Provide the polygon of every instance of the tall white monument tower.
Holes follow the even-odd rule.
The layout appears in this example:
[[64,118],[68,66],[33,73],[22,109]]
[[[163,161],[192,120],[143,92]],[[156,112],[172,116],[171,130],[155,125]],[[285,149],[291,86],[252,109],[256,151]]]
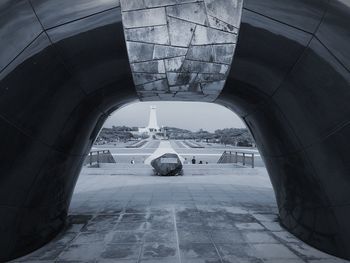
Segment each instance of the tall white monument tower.
[[159,139],[165,138],[164,137],[164,132],[162,128],[158,126],[157,119],[157,114],[156,110],[157,110],[156,106],[151,106],[150,109],[149,122],[147,127],[138,129],[138,134],[146,134],[152,138]]
[[150,108],[150,112],[149,123],[147,127],[148,131],[151,132],[160,132],[160,127],[158,125],[157,121],[156,108],[157,110],[156,106],[151,106]]

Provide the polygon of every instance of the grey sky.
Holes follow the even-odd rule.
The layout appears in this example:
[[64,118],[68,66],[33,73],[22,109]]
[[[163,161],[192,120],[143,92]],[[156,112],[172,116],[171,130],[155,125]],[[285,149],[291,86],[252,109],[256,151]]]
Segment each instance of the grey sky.
[[113,113],[109,119],[105,122],[105,127],[118,126],[143,127],[148,125],[150,106],[153,105],[157,106],[157,116],[159,125],[169,126],[187,129],[194,131],[198,130],[202,128],[209,131],[215,131],[216,129],[229,128],[241,128],[246,126],[236,114],[222,106],[211,103],[185,102],[139,102],[137,103],[131,104]]

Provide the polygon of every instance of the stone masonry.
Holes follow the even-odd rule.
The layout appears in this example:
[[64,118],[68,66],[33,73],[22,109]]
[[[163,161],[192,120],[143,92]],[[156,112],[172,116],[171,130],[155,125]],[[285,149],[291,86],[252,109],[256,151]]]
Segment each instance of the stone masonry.
[[141,100],[145,101],[160,100],[168,100],[187,101],[196,100],[213,102],[224,87],[233,57],[241,18],[242,6],[242,0],[121,0],[123,22],[129,57],[135,85]]

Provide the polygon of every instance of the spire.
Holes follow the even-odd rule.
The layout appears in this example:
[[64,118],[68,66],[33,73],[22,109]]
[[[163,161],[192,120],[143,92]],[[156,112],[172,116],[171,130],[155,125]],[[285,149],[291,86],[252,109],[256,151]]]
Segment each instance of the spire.
[[157,106],[151,106],[150,109],[150,114],[149,123],[147,128],[150,129],[150,128],[153,129],[157,129],[158,131],[159,127],[157,122],[156,107]]

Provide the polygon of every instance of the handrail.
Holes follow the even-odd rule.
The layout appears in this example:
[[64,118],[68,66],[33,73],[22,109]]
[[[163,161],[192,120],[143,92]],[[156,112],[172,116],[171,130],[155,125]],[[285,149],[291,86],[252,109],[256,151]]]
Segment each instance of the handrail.
[[248,152],[230,151],[224,151],[224,152],[220,158],[217,163],[235,163],[242,162],[243,166],[244,166],[250,162],[251,167],[254,168],[255,166],[254,157],[255,159],[255,154],[253,153]]
[[95,165],[95,166],[99,167],[101,162],[106,163],[104,162],[110,163],[111,162],[110,160],[107,162],[105,159],[106,156],[111,157],[109,156],[113,156],[112,155],[110,151],[111,150],[93,150],[95,151],[90,151],[90,152],[87,159],[85,163],[86,165],[87,163],[91,166]]

